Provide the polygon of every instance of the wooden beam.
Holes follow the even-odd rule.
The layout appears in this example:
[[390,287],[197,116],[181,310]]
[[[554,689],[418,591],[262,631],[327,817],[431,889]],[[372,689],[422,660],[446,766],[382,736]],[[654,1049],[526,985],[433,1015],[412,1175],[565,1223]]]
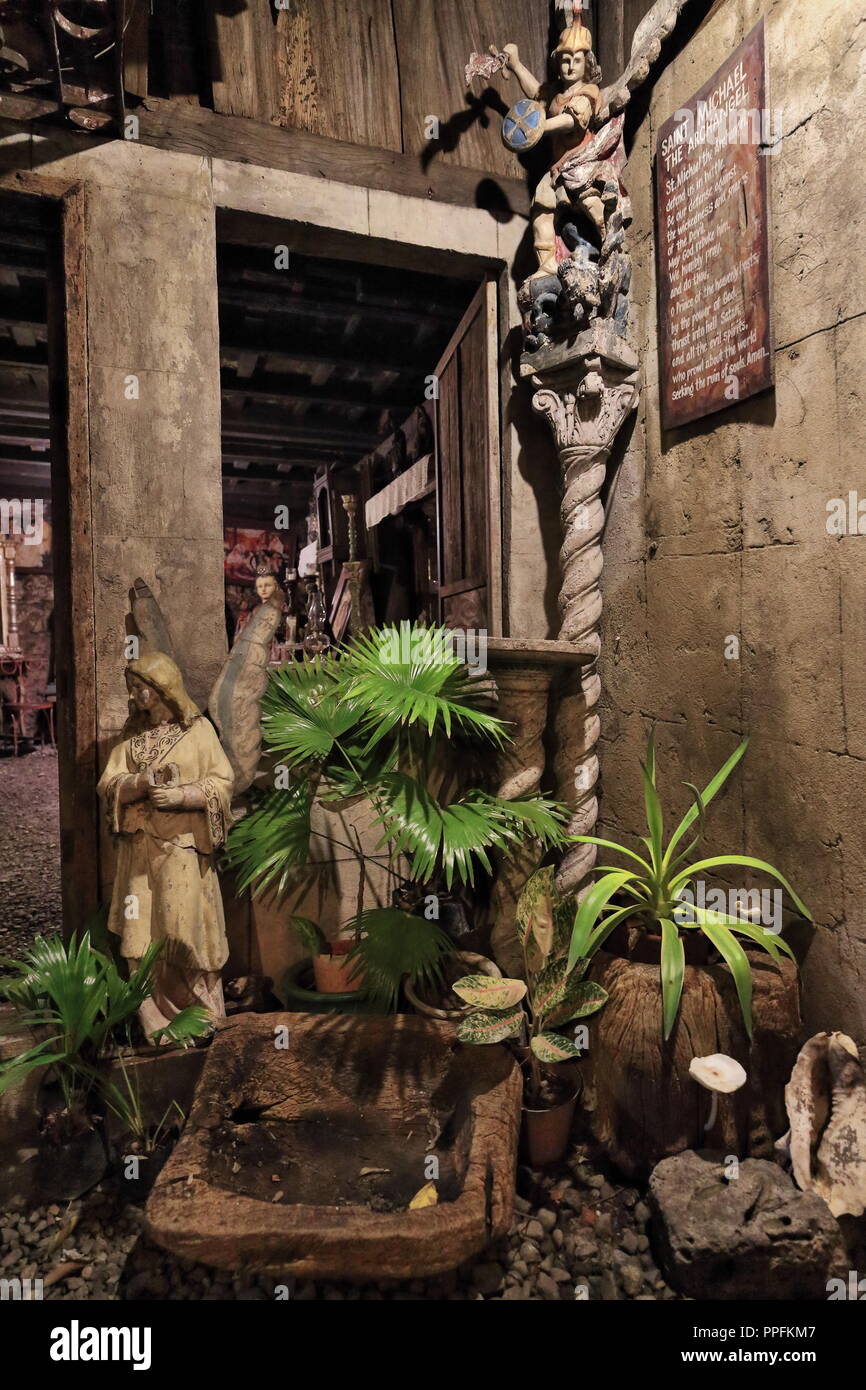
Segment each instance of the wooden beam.
[[[293,363],[304,369],[310,368],[351,369],[366,377],[375,377],[384,372],[399,375],[407,370],[406,351],[401,352],[395,348],[392,355],[386,359],[381,354],[381,348],[375,358],[367,354],[331,352],[327,355],[312,353],[300,345],[295,351],[285,339],[285,334],[274,325],[270,327],[266,322],[262,331],[256,330],[256,356],[267,356],[282,363]],[[223,368],[230,367],[243,359],[250,350],[249,345],[242,346],[223,342],[221,349],[221,364]]]
[[[411,411],[418,399],[407,393],[398,398],[393,392],[386,398],[358,398],[319,392],[314,389],[303,391],[295,387],[284,390],[268,390],[240,385],[232,387],[224,386],[220,389],[223,402],[233,405],[242,405],[247,401],[254,408],[263,404],[280,408],[291,405],[320,406],[344,411],[381,412],[388,409]],[[4,400],[0,396],[0,413],[5,411]]]
[[530,205],[529,189],[523,180],[491,176],[489,172],[435,164],[423,169],[418,157],[380,148],[357,145],[298,130],[287,130],[241,117],[219,114],[202,107],[149,97],[138,111],[142,143],[204,156],[310,175],[319,178],[462,206],[487,207],[499,213],[528,216]]

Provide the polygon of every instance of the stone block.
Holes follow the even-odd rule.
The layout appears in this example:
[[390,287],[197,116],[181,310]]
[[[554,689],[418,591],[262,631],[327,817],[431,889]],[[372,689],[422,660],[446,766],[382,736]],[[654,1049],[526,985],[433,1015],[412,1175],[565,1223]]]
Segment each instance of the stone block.
[[[866,499],[863,472],[863,460],[866,455],[866,317],[860,316],[838,325],[834,333],[835,375],[836,379],[835,402],[838,419],[838,447],[839,469],[831,468],[835,456],[828,447],[823,454],[828,472],[828,489],[831,479],[838,492],[828,492],[828,496],[847,497],[849,490],[857,491],[859,500]],[[863,516],[862,529],[866,534],[866,515]],[[830,444],[834,437],[831,433]]]
[[741,557],[736,554],[716,554],[687,557],[657,558],[647,561],[647,615],[655,712],[662,720],[703,719],[726,728],[739,727],[741,711],[741,681],[740,662],[725,658],[728,639],[740,631],[740,579]]
[[73,129],[38,124],[33,127],[32,161],[34,170],[51,177],[81,181],[97,190],[113,189],[137,196],[149,193],[160,197],[199,202],[210,201],[211,178],[210,163],[207,157],[157,148],[133,140],[117,139],[104,140],[76,133]]
[[826,538],[816,544],[773,546],[747,551],[743,554],[742,653],[745,728],[752,732],[838,752],[844,751],[845,741],[842,701],[842,668],[837,547],[827,545]]
[[847,751],[859,759],[866,758],[866,657],[866,535],[842,538],[839,542],[837,551],[841,577],[841,640],[842,686]]
[[370,235],[369,193],[366,188],[338,183],[314,176],[214,159],[212,163],[214,204],[218,207],[263,214],[304,224],[355,233],[360,236]]
[[841,798],[846,794],[845,782],[839,775],[841,760],[791,742],[788,738],[758,735],[753,737],[742,768],[745,820],[744,843],[748,853],[771,863],[789,879],[819,923],[837,924],[843,915],[844,889],[840,833]]
[[602,685],[615,705],[628,714],[640,709],[645,691],[645,681],[650,662],[650,647],[647,629],[646,608],[646,580],[644,562],[640,560],[629,563],[620,563],[606,575],[602,574],[602,590],[604,605],[602,617]]
[[826,1299],[828,1279],[846,1262],[839,1227],[823,1200],[813,1193],[801,1193],[777,1164],[756,1158],[740,1161],[733,1177],[724,1154],[689,1151],[660,1161],[649,1178],[650,1201],[660,1246],[662,1268],[672,1285],[691,1299]]
[[203,708],[226,655],[222,545],[211,540],[131,533],[119,536],[98,536],[95,543],[97,707],[101,735],[121,728],[127,713],[124,678],[124,618],[129,610],[128,591],[135,578],[142,577],[149,583],[165,614],[191,697]]
[[742,520],[745,545],[749,547],[803,542],[820,543],[826,539],[827,500],[838,495],[841,484],[839,464],[840,440],[836,408],[834,344],[833,333],[820,333],[776,354],[776,387],[774,396],[762,397],[766,417],[754,423],[744,423],[738,433],[742,472]]
[[807,1034],[840,1029],[861,1043],[866,1036],[866,943],[861,919],[859,939],[853,938],[849,931],[841,927],[819,929],[814,933],[802,970],[804,1026]]
[[381,190],[369,190],[369,234],[373,237],[421,247],[447,247],[456,254],[470,254],[492,259],[498,258],[498,223],[485,209],[459,207]]

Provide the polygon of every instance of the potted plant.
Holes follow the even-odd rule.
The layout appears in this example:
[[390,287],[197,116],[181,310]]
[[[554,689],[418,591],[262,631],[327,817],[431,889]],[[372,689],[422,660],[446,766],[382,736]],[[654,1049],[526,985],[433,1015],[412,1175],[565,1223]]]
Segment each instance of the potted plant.
[[524,1125],[529,1161],[535,1167],[559,1161],[565,1152],[579,1090],[579,1079],[564,1065],[581,1056],[580,1047],[561,1030],[598,1011],[608,998],[603,988],[568,971],[567,950],[576,910],[574,898],[562,898],[556,890],[553,868],[543,868],[530,877],[517,902],[516,926],[523,953],[525,979],[492,979],[479,975],[468,975],[454,984],[455,993],[472,1008],[457,1026],[457,1038],[466,1043],[481,1045],[512,1041],[524,1068]]
[[[768,1103],[777,1086],[767,1070],[772,1066],[785,1080],[791,1071],[787,1056],[796,1039],[799,1023],[794,956],[788,943],[740,908],[746,890],[731,890],[733,911],[719,911],[701,905],[703,875],[723,871],[758,871],[776,881],[802,917],[811,920],[809,911],[785,877],[769,863],[748,855],[724,854],[694,859],[705,830],[705,813],[745,754],[749,739],[744,739],[702,791],[687,782],[692,803],[666,841],[664,812],[658,792],[654,735],[651,731],[642,769],[646,820],[645,854],[596,836],[577,836],[576,841],[613,851],[627,861],[624,867],[599,866],[577,913],[568,950],[567,968],[590,976],[607,989],[611,1000],[598,1026],[589,1070],[595,1089],[594,1130],[620,1167],[635,1174],[668,1153],[704,1142],[687,1068],[694,1057],[723,1052],[746,1064],[756,1027],[753,996],[755,979],[759,985],[761,1047],[755,1049],[749,1088],[744,1088],[739,1132],[741,1147],[748,1145],[745,1126],[759,1130],[758,1116],[746,1117],[747,1106]],[[770,958],[770,970],[751,952],[756,948]]]
[[[108,1075],[109,1060],[123,1040],[129,1042],[131,1022],[153,989],[153,971],[162,943],[149,947],[136,972],[126,981],[120,974],[113,959],[92,947],[89,931],[79,941],[74,934],[68,943],[58,936],[37,938],[20,961],[5,959],[1,963],[14,973],[0,981],[0,994],[15,1006],[25,1023],[37,1036],[34,1046],[0,1065],[0,1094],[36,1070],[45,1071],[43,1145],[40,1155],[40,1185],[46,1195],[59,1200],[79,1196],[103,1177],[108,1159],[103,1120],[106,1106],[130,1118],[129,1102]],[[210,1014],[198,1005],[181,1012],[160,1034],[168,1042],[183,1043],[212,1029]]]
[[[365,864],[375,860],[398,892],[409,882],[433,900],[457,886],[473,888],[478,873],[491,870],[490,852],[508,852],[531,838],[546,847],[563,841],[564,809],[541,796],[520,800],[500,798],[484,787],[483,755],[507,743],[507,727],[483,706],[490,694],[455,655],[448,630],[404,624],[355,636],[346,648],[312,662],[292,663],[275,671],[263,701],[263,740],[287,777],[287,786],[270,789],[231,833],[226,858],[238,874],[239,889],[286,895],[330,865],[310,852],[316,838],[359,860],[359,899],[334,935],[352,937],[346,969],[358,982],[358,997],[374,1008],[394,1009],[404,978],[414,989],[434,987],[453,945],[439,923],[393,902],[364,909]],[[379,841],[372,853],[313,826],[314,806],[326,810],[360,799],[366,802]],[[313,923],[317,938],[311,941],[309,918],[302,930],[312,954],[321,956],[322,925]]]

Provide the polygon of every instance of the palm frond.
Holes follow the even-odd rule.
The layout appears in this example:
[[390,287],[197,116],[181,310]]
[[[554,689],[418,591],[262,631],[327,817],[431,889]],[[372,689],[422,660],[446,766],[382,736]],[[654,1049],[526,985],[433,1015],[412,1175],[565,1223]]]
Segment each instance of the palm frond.
[[338,740],[359,723],[359,711],[345,699],[331,664],[324,662],[291,663],[274,671],[262,701],[262,726],[265,745],[291,768],[313,761],[324,763],[331,755]]
[[420,628],[403,622],[400,628],[381,628],[353,638],[341,660],[337,679],[346,698],[355,707],[363,708],[369,748],[393,733],[396,728],[422,724],[429,736],[437,732],[449,737],[458,730],[480,734],[499,746],[506,741],[507,731],[502,721],[478,707],[480,693],[475,682],[451,648],[452,634],[442,627]]
[[170,1043],[186,1047],[195,1039],[204,1036],[213,1029],[214,1023],[210,1011],[202,1005],[192,1005],[179,1012],[166,1026],[154,1032],[151,1036],[151,1041],[155,1044],[160,1043],[163,1039]]
[[407,976],[413,985],[425,988],[441,983],[444,958],[455,950],[451,940],[436,923],[393,908],[370,909],[355,919],[353,924],[360,937],[348,956],[363,973],[362,995],[375,1006],[390,1012],[396,1005],[402,979]]
[[231,830],[223,854],[227,863],[238,875],[238,892],[251,888],[257,895],[273,888],[278,895],[284,893],[290,877],[295,871],[308,865],[310,852],[312,792],[307,783],[296,783],[284,790],[275,789],[266,795],[258,805]]

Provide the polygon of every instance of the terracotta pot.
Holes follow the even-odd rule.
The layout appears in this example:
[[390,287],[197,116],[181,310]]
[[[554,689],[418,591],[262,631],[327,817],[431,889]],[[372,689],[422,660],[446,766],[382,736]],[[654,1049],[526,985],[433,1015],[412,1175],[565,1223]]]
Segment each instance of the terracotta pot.
[[363,973],[357,969],[357,960],[348,960],[348,953],[352,950],[353,942],[336,942],[331,945],[330,950],[313,958],[313,967],[316,989],[321,994],[343,994],[357,992],[363,982]]
[[[408,979],[404,979],[404,991],[407,999],[417,1013],[427,1017],[457,1023],[469,1010],[469,1005],[459,1003],[457,996],[452,993],[450,985],[467,974],[479,974],[494,978],[501,978],[501,971],[495,963],[484,956],[474,953],[459,951],[448,957],[443,968],[444,986],[438,1002],[419,995]],[[445,1000],[453,1001],[453,1005]]]
[[553,1108],[533,1109],[523,1105],[523,1124],[526,1151],[530,1166],[534,1168],[544,1167],[561,1161],[565,1154],[572,1125],[580,1087],[578,1084],[572,1095]]

